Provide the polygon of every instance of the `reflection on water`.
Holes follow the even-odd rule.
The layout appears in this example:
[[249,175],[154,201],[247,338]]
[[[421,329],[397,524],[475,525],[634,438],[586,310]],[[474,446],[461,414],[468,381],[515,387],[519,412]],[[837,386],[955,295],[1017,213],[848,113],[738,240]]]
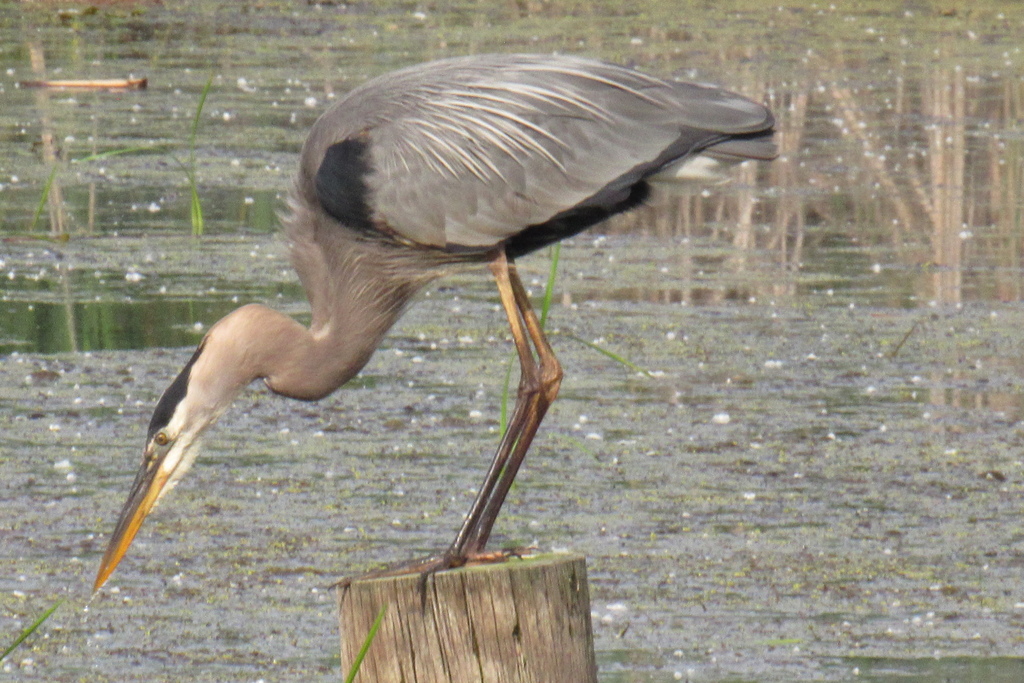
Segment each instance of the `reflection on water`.
[[[1024,679],[1024,660],[1013,658],[960,658],[940,657],[916,659],[852,657],[824,667],[821,680],[854,680],[866,683],[1018,683]],[[634,669],[672,668],[658,665],[638,653],[623,651],[604,652],[598,659],[599,669],[605,674],[600,678],[605,683],[666,683],[677,680],[686,680],[685,675],[677,678],[674,673],[637,673]],[[756,679],[731,679],[727,680],[757,680]],[[685,668],[677,663],[676,668]]]
[[[679,284],[666,292],[650,274],[614,296],[679,300],[696,304],[756,298],[784,299],[824,293],[842,295],[834,301],[910,307],[977,300],[1018,301],[1022,294],[1021,230],[1024,177],[1024,85],[1014,69],[994,68],[991,60],[964,59],[952,38],[935,45],[928,68],[912,57],[928,52],[920,44],[877,26],[881,54],[814,49],[784,70],[772,68],[771,60],[738,60],[728,51],[719,56],[736,69],[715,69],[722,82],[768,104],[777,112],[781,158],[773,163],[739,168],[731,184],[692,194],[656,193],[649,205],[602,228],[611,234],[652,235],[671,245],[673,275]],[[57,168],[42,217],[54,236],[116,232],[145,248],[145,236],[155,231],[179,233],[186,229],[188,205],[181,164],[200,77],[158,70],[150,91],[117,93],[25,91],[14,86],[19,77],[65,73],[75,62],[46,65],[47,48],[66,59],[67,53],[38,38],[24,45],[27,63],[17,63],[3,85],[7,97],[4,175],[19,179],[4,184],[0,230],[23,235],[35,212],[50,169]],[[200,186],[208,221],[216,233],[247,226],[271,231],[305,129],[336,93],[328,71],[323,88],[248,65],[219,72],[199,137]],[[336,81],[342,91],[370,74],[342,72]],[[646,68],[673,73],[681,69],[652,54]],[[89,301],[103,291],[73,291],[72,298]],[[146,39],[131,33],[134,49],[145,51]],[[35,348],[31,339],[19,339],[24,348]],[[117,332],[100,336],[113,342]],[[90,52],[80,44],[81,59]]]
[[[61,241],[38,241],[19,236],[5,241],[0,266],[5,287],[0,297],[0,353],[82,351],[190,346],[197,342],[206,327],[237,306],[252,300],[283,299],[285,303],[300,301],[301,291],[288,266],[281,241],[265,232],[275,204],[264,191],[253,201],[242,202],[237,225],[255,225],[260,231],[240,230],[238,235],[212,235],[198,241],[186,236],[153,237],[110,233]],[[210,193],[219,199],[226,193]]]
[[[754,59],[737,51],[723,51],[715,74],[728,86],[769,103],[778,116],[781,157],[776,163],[739,168],[731,185],[693,194],[657,193],[648,207],[611,222],[605,232],[655,235],[673,246],[675,275],[685,283],[668,296],[693,303],[768,297],[774,299],[826,292],[871,305],[955,304],[970,300],[1018,301],[1021,296],[1021,235],[1024,176],[1024,89],[1011,54],[966,58],[953,37],[929,47],[882,21],[862,30],[878,39],[869,46],[817,47],[777,68],[778,55]],[[110,232],[142,241],[152,230],[183,231],[188,207],[180,164],[201,78],[196,74],[157,71],[149,91],[118,93],[23,91],[14,86],[18,78],[65,72],[92,53],[84,43],[71,52],[37,38],[23,46],[29,62],[16,64],[3,85],[8,99],[5,173],[23,178],[4,187],[6,209],[0,215],[2,231],[22,234],[34,214],[48,169],[57,168],[46,203],[51,235]],[[295,154],[308,125],[337,92],[390,65],[341,71],[332,82],[329,70],[313,79],[307,68],[299,80],[258,62],[219,70],[199,137],[200,182],[210,225],[221,232],[247,225],[269,230],[292,172]],[[632,58],[651,70],[680,73],[680,66],[648,47]],[[666,295],[648,278],[618,295],[658,298]],[[113,35],[144,55],[150,33],[117,32]],[[68,162],[108,152],[126,153],[77,164]],[[77,16],[71,23],[84,35],[90,20]],[[46,50],[57,53],[58,63],[47,65]],[[707,78],[692,65],[683,75]],[[720,281],[710,290],[702,280],[710,276]],[[96,292],[75,292],[87,300]]]
[[[960,66],[927,71],[904,64],[887,75],[891,82],[847,86],[853,65],[822,65],[814,80],[766,98],[778,115],[782,158],[762,169],[749,168],[737,175],[738,190],[674,198],[661,196],[659,202],[615,223],[617,231],[726,243],[733,248],[717,266],[748,282],[744,295],[775,298],[824,291],[854,289],[852,299],[875,305],[957,304],[967,300],[1017,301],[1021,298],[1024,146],[1019,125],[1024,115],[1024,84],[1017,74],[970,73]],[[681,250],[682,268],[698,268]]]
[[205,321],[218,319],[237,306],[230,301],[207,302],[175,301],[148,301],[144,302],[74,302],[69,304],[12,302],[0,303],[0,353],[33,351],[43,353],[55,353],[67,351],[91,351],[109,349],[139,349],[157,347],[175,347],[196,345],[205,329]]
[[843,666],[854,666],[859,674],[857,680],[869,683],[937,683],[943,681],[966,681],[980,683],[1013,683],[1024,679],[1024,660],[1013,658],[936,658],[923,659],[850,658]]

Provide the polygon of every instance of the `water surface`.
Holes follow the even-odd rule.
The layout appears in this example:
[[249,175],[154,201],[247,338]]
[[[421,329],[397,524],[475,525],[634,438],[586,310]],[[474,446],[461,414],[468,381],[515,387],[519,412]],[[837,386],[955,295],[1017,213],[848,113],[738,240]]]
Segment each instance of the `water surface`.
[[[1022,234],[1024,154],[1023,18],[1012,2],[976,2],[970,12],[888,1],[764,7],[736,0],[681,13],[677,3],[558,2],[409,4],[177,3],[100,4],[95,8],[0,1],[0,430],[5,512],[0,527],[0,634],[17,632],[60,597],[69,599],[36,637],[1,666],[21,680],[73,680],[335,680],[339,677],[331,580],[384,563],[432,552],[457,528],[497,439],[503,369],[511,350],[492,286],[483,272],[445,280],[425,292],[357,381],[319,404],[295,404],[252,387],[211,435],[199,465],[148,523],[106,590],[88,603],[92,576],[135,469],[152,405],[209,326],[241,302],[262,301],[304,319],[305,301],[277,236],[277,219],[306,129],[330,102],[376,73],[432,58],[485,51],[559,51],[605,58],[661,75],[715,82],[770,104],[779,119],[780,160],[737,170],[733,183],[688,195],[656,194],[648,206],[566,243],[550,323],[567,378],[497,528],[496,542],[569,549],[587,555],[602,681],[1020,680],[1024,589],[1021,579]],[[115,92],[25,90],[18,82],[43,78],[128,77],[148,76],[147,91]],[[191,235],[187,178],[191,117],[212,73],[194,152],[206,234]],[[543,252],[520,264],[534,293],[541,293],[550,263]],[[625,368],[577,340],[614,350],[654,376]]]

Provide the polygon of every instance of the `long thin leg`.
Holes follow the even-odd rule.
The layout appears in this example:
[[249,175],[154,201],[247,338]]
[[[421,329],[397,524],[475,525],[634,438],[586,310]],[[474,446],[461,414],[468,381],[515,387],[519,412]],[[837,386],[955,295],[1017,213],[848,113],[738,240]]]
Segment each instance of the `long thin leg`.
[[508,426],[476,499],[463,525],[448,553],[462,559],[480,553],[484,548],[508,492],[545,413],[557,394],[562,376],[562,370],[545,337],[513,264],[501,253],[491,264],[503,306],[507,315],[520,362],[520,382],[516,404]]
[[[516,403],[508,425],[475,500],[457,536],[446,552],[441,555],[388,568],[364,575],[370,577],[420,573],[423,581],[432,572],[462,565],[475,557],[479,559],[508,492],[545,414],[557,394],[562,377],[562,370],[550,347],[530,304],[526,291],[513,265],[502,251],[492,260],[490,267],[495,278],[502,304],[507,316],[520,363],[520,380]],[[349,584],[351,579],[345,579],[335,584],[344,590]]]
[[[529,388],[524,393],[522,383],[516,404],[523,403],[523,424],[515,439],[515,444],[499,480],[489,499],[474,538],[466,549],[469,554],[481,552],[485,546],[502,506],[540,425],[547,411],[557,396],[563,375],[561,366],[554,354],[535,314],[524,287],[512,263],[509,272],[509,280],[512,286],[518,311],[524,320],[537,356],[537,363],[531,363]],[[521,374],[527,374],[526,368],[521,368]]]
[[[521,432],[525,416],[524,401],[517,400],[506,429],[472,506],[458,534],[449,549],[448,554],[461,558],[465,557],[465,547],[475,536],[481,517],[507,461],[517,436]],[[510,280],[510,266],[505,255],[502,251],[491,263],[490,267],[496,281],[502,305],[506,313],[521,366],[519,396],[523,395],[528,376],[537,374],[534,369],[526,370],[535,365],[515,296]]]

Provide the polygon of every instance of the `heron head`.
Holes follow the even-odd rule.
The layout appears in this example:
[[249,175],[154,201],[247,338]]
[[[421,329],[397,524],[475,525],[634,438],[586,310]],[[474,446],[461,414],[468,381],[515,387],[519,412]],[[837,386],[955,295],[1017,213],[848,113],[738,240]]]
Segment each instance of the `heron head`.
[[216,341],[211,330],[186,365],[158,401],[149,426],[143,458],[104,555],[94,585],[97,591],[106,581],[127,551],[142,523],[158,502],[189,470],[199,451],[199,436],[221,415],[248,380],[232,378],[231,363],[227,369],[210,356],[217,356]]

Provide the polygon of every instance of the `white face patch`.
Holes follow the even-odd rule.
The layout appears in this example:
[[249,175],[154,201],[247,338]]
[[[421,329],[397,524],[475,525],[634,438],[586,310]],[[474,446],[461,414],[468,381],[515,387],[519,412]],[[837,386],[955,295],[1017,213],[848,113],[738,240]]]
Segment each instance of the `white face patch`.
[[192,369],[201,356],[206,342],[205,338],[182,370],[161,396],[154,411],[148,430],[148,440],[152,440],[156,433],[163,429],[167,430],[169,435],[177,435],[180,431],[180,421],[177,426],[170,424],[181,412],[191,380]]
[[216,419],[217,415],[199,410],[199,416],[193,418],[188,394],[178,404],[177,408],[167,425],[163,430],[172,440],[159,465],[161,473],[168,478],[156,501],[158,501],[180,481],[189,470],[199,453],[199,437],[202,431]]
[[[217,363],[224,355],[223,350],[216,340],[225,338],[215,336],[216,325],[204,339],[186,365],[160,398],[149,427],[147,448],[153,449],[159,459],[159,473],[166,481],[158,496],[158,501],[180,481],[189,470],[199,453],[199,437],[229,406],[240,388],[232,385],[232,366]],[[154,439],[160,432],[167,436],[167,446],[156,446]],[[222,349],[219,355],[216,349]]]
[[167,482],[157,498],[157,502],[173,489],[189,470],[200,452],[198,434],[190,438],[179,438],[172,446],[161,463],[160,469],[167,477]]

